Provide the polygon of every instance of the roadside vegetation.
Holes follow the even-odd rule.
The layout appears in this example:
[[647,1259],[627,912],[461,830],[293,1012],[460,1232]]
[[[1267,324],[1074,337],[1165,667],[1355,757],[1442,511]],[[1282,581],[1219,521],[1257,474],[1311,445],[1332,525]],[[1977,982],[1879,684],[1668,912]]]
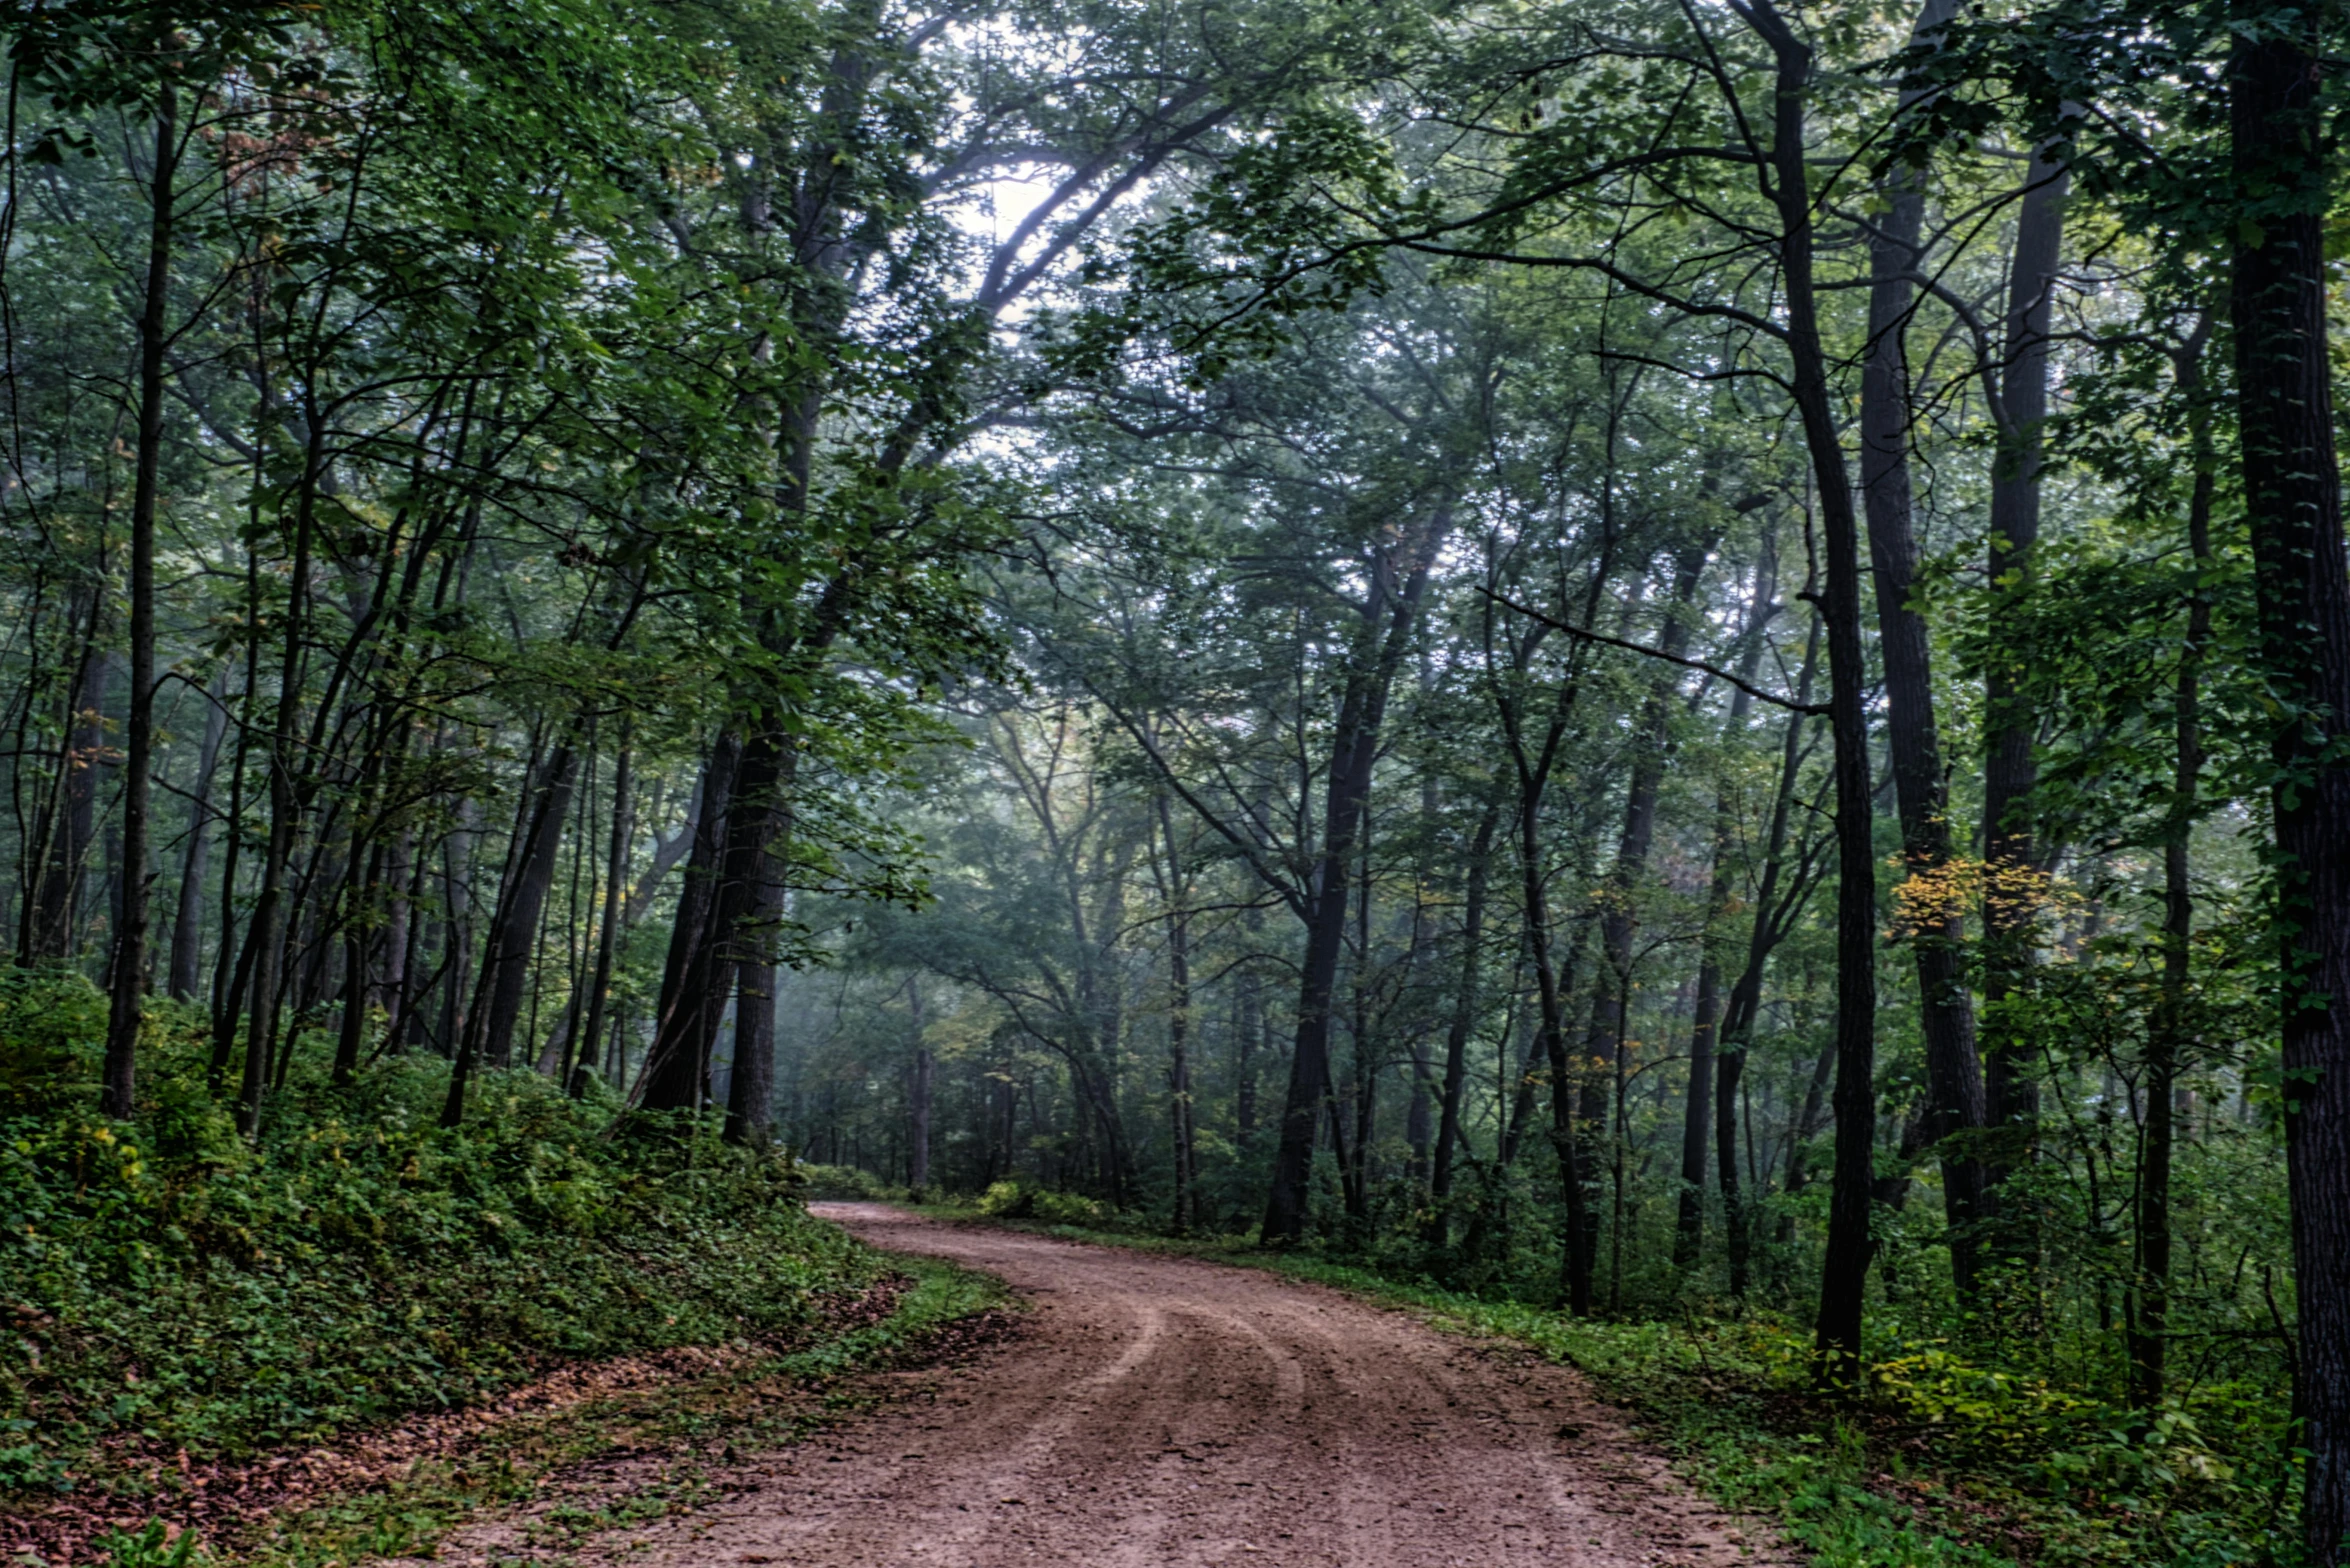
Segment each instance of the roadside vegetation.
[[1824,1568],[2124,1568],[2151,1563],[2221,1568],[2295,1561],[2292,1521],[2278,1509],[2296,1465],[2271,1389],[2261,1385],[2205,1386],[2150,1425],[2119,1401],[2084,1398],[2046,1376],[2018,1376],[2015,1346],[1972,1354],[1929,1321],[1880,1320],[1870,1346],[1866,1398],[1824,1395],[1812,1374],[1809,1326],[1797,1315],[1696,1298],[1673,1317],[1577,1318],[1537,1283],[1449,1289],[1399,1251],[1372,1258],[1319,1249],[1267,1253],[1246,1233],[1173,1237],[1141,1215],[1119,1215],[1081,1199],[1002,1183],[980,1197],[918,1205],[935,1219],[1003,1225],[1075,1241],[1167,1252],[1274,1272],[1412,1312],[1444,1330],[1516,1343],[1581,1371],[1604,1399],[1619,1404],[1701,1490],[1732,1511],[1764,1522]]
[[[242,1541],[303,1488],[272,1484],[269,1460],[309,1467],[371,1433],[393,1435],[331,1478],[381,1502],[337,1504],[342,1514],[406,1518],[437,1492],[404,1469],[416,1460],[513,1489],[509,1448],[495,1411],[552,1375],[562,1387],[527,1401],[544,1469],[582,1452],[580,1406],[621,1397],[631,1369],[684,1409],[694,1388],[748,1377],[783,1386],[870,1362],[978,1306],[943,1270],[909,1285],[897,1266],[804,1212],[801,1175],[784,1155],[747,1152],[686,1119],[644,1121],[615,1138],[605,1098],[571,1099],[532,1073],[485,1078],[476,1115],[454,1130],[436,1124],[447,1064],[411,1058],[336,1089],[319,1072],[292,1076],[261,1139],[247,1141],[205,1089],[202,1015],[160,1007],[148,1023],[146,1096],[135,1120],[100,1120],[87,1110],[102,1054],[105,998],[76,974],[20,971],[0,977],[0,1214],[0,1299],[16,1352],[0,1366],[0,1507],[9,1543],[66,1564],[126,1516],[202,1524],[198,1534]],[[408,1431],[405,1418],[488,1408],[488,1418]]]

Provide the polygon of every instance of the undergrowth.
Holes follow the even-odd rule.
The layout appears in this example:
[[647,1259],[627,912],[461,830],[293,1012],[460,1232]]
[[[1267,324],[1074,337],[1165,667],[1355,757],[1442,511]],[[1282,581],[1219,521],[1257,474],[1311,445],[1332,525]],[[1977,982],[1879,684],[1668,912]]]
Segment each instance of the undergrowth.
[[160,1455],[224,1462],[412,1412],[472,1402],[560,1361],[678,1346],[792,1344],[836,1302],[867,1290],[890,1266],[836,1229],[807,1218],[791,1163],[726,1147],[701,1124],[639,1122],[627,1137],[606,1137],[614,1106],[569,1101],[531,1072],[485,1074],[461,1129],[437,1127],[446,1067],[435,1058],[385,1059],[342,1090],[323,1082],[323,1042],[304,1040],[289,1088],[270,1098],[258,1142],[247,1142],[205,1083],[201,1019],[159,1003],[142,1046],[139,1117],[110,1123],[92,1110],[105,1002],[76,975],[0,973],[0,1372],[0,1511],[70,1488],[140,1495]]
[[[533,1548],[561,1550],[590,1536],[692,1509],[722,1467],[743,1455],[785,1445],[867,1406],[873,1394],[847,1379],[876,1367],[928,1359],[976,1324],[984,1337],[988,1314],[1007,1300],[998,1281],[929,1259],[891,1259],[913,1279],[887,1317],[799,1350],[734,1365],[702,1378],[676,1380],[535,1418],[501,1423],[459,1460],[419,1464],[380,1488],[335,1499],[284,1520],[232,1559],[245,1568],[328,1568],[373,1558],[425,1556],[471,1518],[537,1497],[543,1504],[519,1523],[518,1532]],[[619,1472],[602,1463],[614,1455],[630,1462]]]
[[1142,1229],[1019,1218],[997,1193],[991,1201],[930,1206],[939,1218],[982,1218],[1068,1239],[1175,1252],[1269,1270],[1415,1311],[1443,1329],[1513,1340],[1583,1371],[1601,1396],[1626,1408],[1697,1485],[1730,1510],[1768,1519],[1822,1568],[2289,1568],[2300,1560],[2292,1526],[2291,1469],[2279,1459],[2272,1391],[2208,1386],[2149,1421],[1940,1341],[1881,1337],[1871,1345],[1869,1388],[1860,1399],[1830,1398],[1814,1388],[1810,1332],[1776,1313],[1693,1314],[1678,1322],[1579,1320],[1545,1303],[1447,1289],[1429,1278],[1313,1252],[1265,1252],[1243,1236],[1171,1238]]

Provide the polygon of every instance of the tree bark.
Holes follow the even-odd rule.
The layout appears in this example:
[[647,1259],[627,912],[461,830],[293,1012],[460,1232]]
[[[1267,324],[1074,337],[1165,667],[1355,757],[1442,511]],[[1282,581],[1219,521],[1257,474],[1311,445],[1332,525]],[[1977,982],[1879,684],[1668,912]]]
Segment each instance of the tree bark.
[[1363,610],[1363,630],[1334,733],[1325,802],[1322,852],[1309,894],[1306,947],[1301,968],[1297,1034],[1261,1235],[1265,1246],[1295,1245],[1304,1238],[1313,1145],[1328,1087],[1332,1000],[1350,909],[1349,882],[1388,698],[1437,552],[1451,524],[1448,506],[1421,526],[1409,552],[1388,550],[1374,563],[1373,588]]
[[143,1015],[151,905],[149,884],[151,779],[154,765],[155,627],[155,528],[158,507],[168,345],[166,325],[176,200],[178,88],[167,82],[161,86],[155,117],[154,164],[149,183],[149,245],[140,322],[138,435],[130,525],[129,681],[123,794],[120,919],[116,932],[101,1103],[102,1114],[127,1119],[134,1111],[137,1044]]
[[504,1069],[514,1063],[513,1041],[523,1021],[523,1005],[537,952],[541,923],[559,865],[559,850],[575,786],[579,755],[568,739],[550,756],[520,814],[518,846],[488,934],[482,979],[481,1019],[475,1046],[488,1066]]
[[1838,875],[1837,1000],[1834,1026],[1836,1159],[1816,1337],[1822,1379],[1850,1386],[1860,1372],[1866,1275],[1872,1254],[1871,1215],[1875,1110],[1873,1027],[1877,1001],[1873,808],[1865,699],[1868,677],[1861,638],[1858,527],[1817,317],[1813,267],[1812,197],[1805,157],[1805,112],[1812,80],[1812,50],[1789,27],[1771,0],[1742,0],[1741,11],[1775,55],[1777,92],[1771,153],[1771,195],[1777,207],[1791,385],[1815,479],[1827,580],[1820,606],[1828,643]]
[[2229,83],[2235,188],[2249,204],[2236,230],[2232,285],[2241,470],[2254,562],[2263,672],[2283,717],[2274,739],[2274,815],[2283,953],[2283,1089],[2299,1319],[2305,1543],[2312,1564],[2335,1568],[2350,1556],[2350,1197],[2350,774],[2338,751],[2350,729],[2350,559],[2346,559],[2329,373],[2324,220],[2331,186],[2321,139],[2318,42],[2309,12],[2249,0],[2237,9]]
[[933,1059],[924,1039],[925,1023],[918,977],[909,980],[908,999],[914,1047],[914,1057],[909,1099],[909,1185],[920,1200],[931,1182],[931,1151],[933,1104]]
[[92,593],[83,650],[66,692],[65,741],[59,752],[58,769],[42,818],[43,831],[37,835],[44,849],[27,900],[27,940],[22,944],[30,963],[59,962],[75,956],[81,922],[82,894],[90,847],[96,835],[96,787],[104,746],[103,712],[110,660],[96,645],[104,596]]
[[590,1068],[609,1010],[611,984],[625,900],[626,877],[633,833],[633,718],[624,718],[615,767],[611,830],[601,921],[585,1022],[575,1044],[577,1064],[569,1075],[568,1092],[575,1098],[585,1092],[586,1072]]
[[1190,924],[1189,889],[1167,797],[1162,791],[1155,800],[1158,826],[1165,848],[1165,880],[1163,893],[1168,905],[1170,1131],[1174,1157],[1173,1234],[1184,1235],[1201,1219],[1197,1193],[1197,1160],[1190,1050],[1193,1000],[1190,970]]
[[705,761],[690,849],[687,856],[655,1021],[655,1037],[641,1072],[639,1103],[651,1110],[696,1110],[703,1103],[703,1048],[697,1044],[715,1030],[722,997],[714,1002],[707,991],[691,989],[724,858],[730,802],[742,753],[741,737],[730,730],[720,733]]
[[[1868,527],[1886,704],[1886,728],[1907,877],[1940,906],[1911,933],[1926,1050],[1929,1111],[1926,1134],[1939,1151],[1954,1281],[1962,1306],[1973,1299],[1989,1179],[1975,1147],[1988,1115],[1971,995],[1963,961],[1963,926],[1944,882],[1952,851],[1945,769],[1934,708],[1930,638],[1923,614],[1911,605],[1918,559],[1908,458],[1912,415],[1905,335],[1916,295],[1911,278],[1920,264],[1925,195],[1919,174],[1905,169],[1888,173],[1880,189],[1888,204],[1870,244],[1872,274],[1861,408],[1861,477]],[[1913,25],[1912,46],[1938,34],[1955,14],[1955,0],[1926,0]],[[1918,95],[1905,92],[1901,108],[1910,109]]]
[[1461,974],[1447,1031],[1436,1140],[1429,1182],[1436,1244],[1447,1243],[1450,1221],[1448,1208],[1461,1136],[1461,1102],[1467,1078],[1467,1049],[1479,1010],[1484,928],[1489,892],[1493,841],[1499,826],[1502,804],[1498,793],[1486,803],[1470,845],[1463,916]]
[[[1674,1253],[1675,1266],[1685,1270],[1697,1263],[1703,1240],[1704,1184],[1720,1021],[1722,969],[1715,931],[1727,913],[1732,896],[1729,862],[1736,826],[1735,802],[1726,782],[1717,791],[1711,859],[1712,869],[1692,1026]],[[1758,560],[1754,591],[1742,633],[1738,673],[1744,685],[1752,685],[1760,669],[1765,629],[1777,612],[1776,527],[1766,527]],[[1734,737],[1742,732],[1753,701],[1743,685],[1732,694],[1726,729]]]
[[[1635,733],[1633,765],[1616,857],[1601,897],[1601,960],[1596,974],[1582,1067],[1578,1112],[1584,1130],[1579,1149],[1578,1179],[1584,1191],[1583,1223],[1574,1243],[1580,1254],[1575,1266],[1586,1278],[1595,1269],[1599,1237],[1599,1207],[1590,1200],[1599,1175],[1596,1130],[1607,1126],[1607,1075],[1621,1078],[1626,1068],[1626,1036],[1632,989],[1633,948],[1638,922],[1634,905],[1654,840],[1657,805],[1670,747],[1670,714],[1679,666],[1662,662]],[[1714,541],[1711,536],[1684,547],[1675,558],[1674,583],[1658,646],[1669,661],[1687,650],[1691,607]]]
[[2212,629],[2211,598],[2203,577],[2211,562],[2210,522],[2216,485],[2209,408],[2203,404],[2198,364],[2202,330],[2177,358],[2179,391],[2191,399],[2190,440],[2195,464],[2188,518],[2189,547],[2196,575],[2188,600],[2187,632],[2174,685],[2174,774],[2163,843],[2165,892],[2160,991],[2149,1031],[2142,1085],[2145,1109],[2137,1184],[2135,1224],[2136,1264],[2129,1337],[2132,1403],[2143,1413],[2157,1409],[2165,1396],[2172,1241],[2171,1196],[2178,1073],[2193,1039],[2191,949],[2195,908],[2189,861],[2204,756],[2200,713],[2200,672]]
[[[1985,679],[1986,753],[1984,779],[1984,997],[1989,1030],[1985,1053],[1988,1124],[1997,1131],[1986,1176],[1994,1189],[2004,1184],[2030,1144],[2038,1114],[2038,1092],[2026,1069],[2037,1042],[2009,1019],[2008,1001],[2027,966],[2040,903],[2038,853],[2024,809],[2038,777],[2033,752],[2036,718],[2024,693],[2023,671],[2031,650],[2007,648],[1996,636]],[[2012,260],[2003,338],[1990,516],[1987,615],[1994,630],[2010,620],[2010,609],[2031,592],[2040,515],[2041,432],[2048,404],[2048,344],[2070,174],[2046,162],[2044,150],[2030,164]],[[1995,1229],[2000,1251],[2013,1255],[2024,1245],[2011,1213]]]

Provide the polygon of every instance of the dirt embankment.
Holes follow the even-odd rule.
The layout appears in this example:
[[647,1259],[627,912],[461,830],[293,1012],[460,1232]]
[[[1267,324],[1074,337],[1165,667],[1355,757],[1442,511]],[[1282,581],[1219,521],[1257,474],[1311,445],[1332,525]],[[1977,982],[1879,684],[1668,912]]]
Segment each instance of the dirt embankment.
[[1711,1568],[1796,1561],[1782,1548],[1692,1496],[1571,1373],[1510,1349],[1445,1336],[1405,1316],[1251,1270],[926,1221],[876,1205],[830,1204],[817,1210],[881,1247],[939,1257],[1001,1276],[1035,1303],[1026,1331],[968,1366],[908,1381],[901,1399],[804,1444],[752,1462],[714,1508],[599,1538],[575,1558],[692,1568],[738,1562],[844,1568],[1270,1564],[1340,1568],[1560,1568]]

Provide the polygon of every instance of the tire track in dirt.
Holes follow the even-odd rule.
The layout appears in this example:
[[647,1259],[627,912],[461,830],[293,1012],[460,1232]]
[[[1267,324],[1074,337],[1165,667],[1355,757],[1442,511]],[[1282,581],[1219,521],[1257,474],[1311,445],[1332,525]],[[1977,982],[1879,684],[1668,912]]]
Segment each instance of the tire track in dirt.
[[939,1258],[1000,1276],[1033,1303],[1023,1333],[968,1366],[907,1379],[895,1401],[798,1446],[753,1461],[729,1477],[729,1497],[700,1513],[598,1538],[572,1559],[687,1568],[742,1563],[811,1568],[1006,1568],[1244,1564],[1302,1568],[1720,1568],[1799,1561],[1757,1528],[1726,1517],[1687,1490],[1572,1373],[1519,1350],[1442,1334],[1404,1315],[1247,1269],[929,1221],[878,1205],[817,1204],[814,1210],[881,1248]]

